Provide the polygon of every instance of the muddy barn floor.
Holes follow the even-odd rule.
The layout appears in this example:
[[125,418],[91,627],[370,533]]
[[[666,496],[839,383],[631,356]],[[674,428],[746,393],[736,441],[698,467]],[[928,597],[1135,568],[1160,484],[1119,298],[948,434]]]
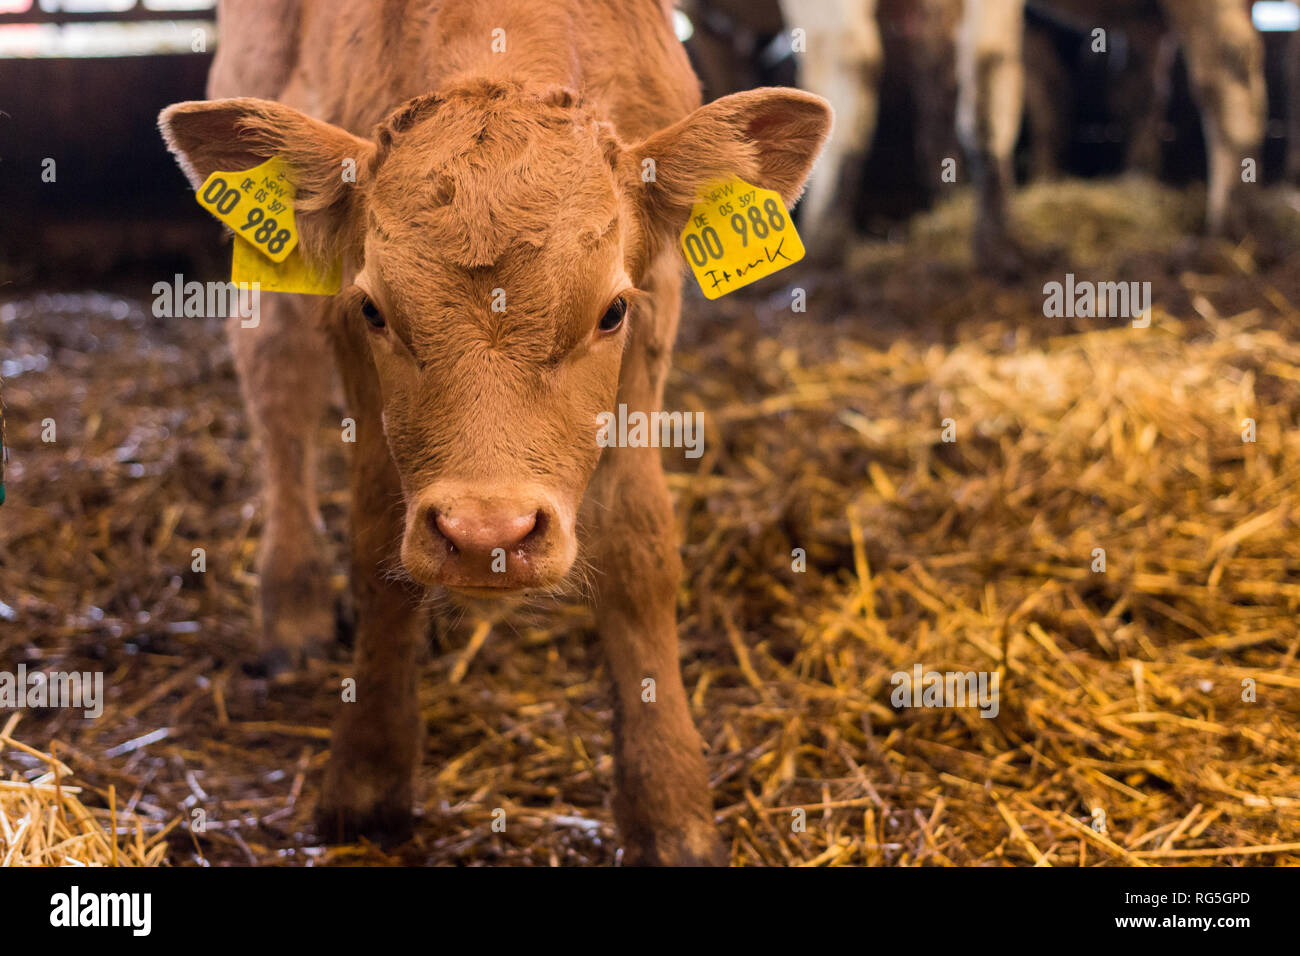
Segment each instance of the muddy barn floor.
[[[971,273],[963,239],[971,210],[960,200],[916,221],[905,242],[854,249],[850,276],[803,266],[715,304],[690,296],[667,407],[707,413],[706,455],[694,462],[669,452],[687,571],[680,603],[685,677],[708,754],[720,825],[735,864],[1300,865],[1300,199],[1274,191],[1258,204],[1255,237],[1237,245],[1190,241],[1201,197],[1127,181],[1034,187],[1019,200],[1018,217],[1051,259],[1017,287],[1004,288]],[[263,517],[255,497],[255,460],[219,320],[153,318],[145,295],[0,293],[0,346],[10,446],[9,500],[0,511],[0,667],[104,671],[108,703],[98,721],[68,710],[25,713],[10,737],[65,762],[95,816],[106,820],[110,784],[120,831],[158,838],[170,864],[611,864],[619,859],[609,811],[611,713],[590,618],[583,609],[549,605],[494,626],[441,620],[432,635],[421,699],[428,729],[416,837],[398,849],[323,846],[310,824],[348,649],[273,687],[242,670],[251,640],[255,553]],[[1152,281],[1155,320],[1144,330],[1117,320],[1044,319],[1042,284],[1069,271],[1083,279]],[[1001,709],[991,720],[970,709],[894,709],[890,676],[920,663],[927,670],[1001,670]],[[338,426],[323,420],[325,517],[339,555],[334,583],[341,596],[346,507]],[[47,768],[30,752],[0,744],[0,778],[29,779]],[[789,310],[791,286],[807,288],[807,312]],[[207,549],[207,572],[190,571],[193,548]],[[57,442],[41,442],[42,419],[56,419]],[[491,831],[493,809],[507,810],[506,833]],[[955,421],[956,442],[940,441],[942,419]],[[791,570],[794,548],[807,551],[806,572]],[[806,833],[791,830],[796,807],[807,811]],[[1093,572],[1094,548],[1105,548],[1106,571]],[[1257,441],[1243,442],[1245,418],[1255,419]],[[201,807],[206,831],[185,829]]]

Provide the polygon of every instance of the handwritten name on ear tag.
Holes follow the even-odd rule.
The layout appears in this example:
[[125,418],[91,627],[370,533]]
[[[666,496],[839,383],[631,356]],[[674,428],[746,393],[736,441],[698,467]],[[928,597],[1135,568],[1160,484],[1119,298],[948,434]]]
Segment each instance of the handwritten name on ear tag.
[[714,300],[802,260],[806,252],[788,211],[778,192],[758,188],[734,176],[703,190],[681,235],[682,249],[705,296]]
[[273,262],[280,263],[288,257],[299,241],[294,216],[295,191],[287,164],[279,157],[272,157],[261,164],[243,172],[213,171],[196,193],[198,203]]

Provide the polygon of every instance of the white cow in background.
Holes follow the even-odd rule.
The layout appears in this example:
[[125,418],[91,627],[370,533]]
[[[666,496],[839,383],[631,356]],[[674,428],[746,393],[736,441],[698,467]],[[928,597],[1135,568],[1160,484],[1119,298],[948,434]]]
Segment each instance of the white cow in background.
[[[1009,224],[1009,199],[1014,186],[1012,155],[1020,128],[1024,102],[1023,43],[1025,0],[966,0],[957,40],[959,94],[958,132],[970,159],[979,201],[973,246],[979,266],[999,274],[1015,274],[1024,263]],[[1241,182],[1243,159],[1258,159],[1266,121],[1266,98],[1262,44],[1242,0],[1160,0],[1160,5],[1183,50],[1195,99],[1201,112],[1208,157],[1207,230],[1214,235],[1224,230],[1235,186]],[[1109,17],[1123,17],[1125,0],[1049,0],[1043,6],[1066,11],[1103,29]]]
[[852,232],[852,210],[836,199],[853,191],[844,189],[845,177],[860,168],[871,145],[878,114],[878,86],[883,63],[883,47],[876,14],[877,0],[780,0],[787,29],[803,31],[804,50],[795,50],[799,86],[828,100],[835,110],[834,126],[801,203],[801,224],[812,248],[826,251],[840,245]]
[[[950,80],[937,32],[955,22],[956,126],[979,198],[972,243],[978,266],[1002,277],[1017,274],[1025,262],[1010,222],[1009,205],[1015,186],[1013,155],[1026,106],[1025,0],[910,0],[905,4],[882,0],[778,0],[786,34],[794,42],[798,84],[832,102],[836,123],[801,203],[801,225],[811,249],[825,251],[839,249],[852,232],[851,177],[860,173],[875,132],[884,55],[879,18],[918,17],[935,28],[921,32],[910,82],[934,87],[917,93],[920,114],[945,101],[939,88]],[[1252,25],[1246,0],[1158,0],[1158,5],[1184,54],[1195,99],[1201,112],[1208,159],[1207,231],[1214,235],[1224,230],[1245,158],[1258,159],[1267,115],[1262,41]],[[1138,0],[1030,0],[1031,6],[1089,29],[1130,30],[1146,14]],[[768,34],[779,28],[771,0],[692,0],[697,11],[724,11],[733,25],[754,19]],[[1038,76],[1039,113],[1052,96],[1051,76]],[[1291,174],[1300,178],[1300,143],[1292,143]],[[1300,64],[1292,63],[1293,85],[1300,100]],[[1300,140],[1300,102],[1292,111],[1293,128]],[[933,117],[919,115],[918,126],[934,125]],[[933,129],[920,129],[917,136],[933,138]],[[932,160],[923,142],[919,155]]]

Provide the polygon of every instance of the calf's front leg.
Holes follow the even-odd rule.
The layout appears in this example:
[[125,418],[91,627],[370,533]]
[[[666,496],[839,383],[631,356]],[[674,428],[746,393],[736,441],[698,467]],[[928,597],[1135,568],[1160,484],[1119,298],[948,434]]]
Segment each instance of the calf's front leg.
[[418,650],[429,623],[417,588],[386,573],[396,562],[404,515],[400,483],[380,425],[380,397],[373,369],[355,357],[366,355],[364,341],[338,348],[350,407],[358,419],[357,439],[350,465],[352,509],[352,584],[358,619],[354,658],[355,702],[341,701],[332,736],[331,752],[317,814],[319,830],[329,840],[348,840],[362,835],[387,843],[403,840],[410,833],[414,776],[422,740],[418,703]]
[[609,448],[589,492],[598,506],[592,509],[593,533],[588,550],[595,573],[596,617],[614,693],[615,816],[629,865],[724,865],[726,859],[717,837],[701,741],[692,722],[680,671],[675,604],[681,571],[671,502],[656,448]]

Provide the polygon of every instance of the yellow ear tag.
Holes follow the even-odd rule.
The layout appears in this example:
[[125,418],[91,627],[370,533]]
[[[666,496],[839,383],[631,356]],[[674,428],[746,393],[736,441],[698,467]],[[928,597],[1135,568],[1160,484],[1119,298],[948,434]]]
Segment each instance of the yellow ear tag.
[[734,176],[703,190],[681,235],[681,247],[706,298],[715,299],[776,272],[802,259],[806,251],[778,192],[757,188]]
[[293,209],[295,192],[286,163],[279,157],[272,157],[256,167],[242,172],[213,171],[196,193],[197,202],[273,262],[283,262],[292,252],[298,241]]
[[236,237],[234,243],[231,280],[238,286],[258,284],[260,291],[285,292],[321,295],[336,295],[341,289],[341,260],[337,259],[323,269],[307,261],[301,250],[296,248],[282,263],[274,263],[264,257],[253,244]]
[[295,189],[288,165],[281,157],[274,157],[244,172],[213,171],[196,193],[198,203],[235,232],[231,279],[237,285],[259,285],[259,290],[324,295],[337,295],[341,286],[341,260],[322,266],[309,263],[298,247],[298,235],[294,214]]

